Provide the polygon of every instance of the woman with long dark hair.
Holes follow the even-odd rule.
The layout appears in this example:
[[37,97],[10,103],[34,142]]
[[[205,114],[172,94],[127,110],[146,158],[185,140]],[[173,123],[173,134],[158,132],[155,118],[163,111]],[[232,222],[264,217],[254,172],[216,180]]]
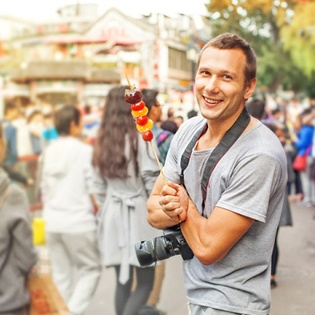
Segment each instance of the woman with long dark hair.
[[[145,304],[152,288],[154,276],[154,267],[140,268],[135,251],[135,243],[142,240],[151,239],[161,234],[147,223],[146,216],[146,202],[156,179],[159,174],[159,167],[155,161],[153,153],[147,142],[142,139],[136,128],[135,122],[130,111],[130,106],[124,100],[125,86],[111,88],[106,101],[105,108],[95,146],[93,162],[97,175],[95,180],[97,191],[97,197],[100,207],[98,215],[99,223],[99,241],[103,265],[107,267],[114,267],[117,277],[117,283],[115,297],[115,306],[117,315],[136,315],[141,307]],[[131,291],[133,281],[134,269],[137,277],[137,285],[135,290]]]

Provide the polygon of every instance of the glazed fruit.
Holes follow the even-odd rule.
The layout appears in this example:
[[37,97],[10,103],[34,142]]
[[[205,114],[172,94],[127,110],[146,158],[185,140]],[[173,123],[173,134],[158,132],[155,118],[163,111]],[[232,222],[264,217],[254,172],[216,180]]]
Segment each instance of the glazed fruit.
[[139,111],[141,110],[145,107],[145,103],[142,101],[137,102],[139,103],[131,104],[131,110],[135,111]]
[[130,104],[135,104],[141,101],[142,95],[140,91],[136,89],[132,89],[130,90],[126,90],[125,95],[124,97],[126,102]]
[[146,132],[152,129],[154,124],[152,120],[150,119],[148,119],[148,121],[145,125],[141,125],[137,124],[136,127],[139,132],[142,133]]
[[142,126],[146,124],[149,120],[150,119],[146,116],[139,116],[141,117],[137,117],[136,122],[137,124]]
[[153,133],[151,131],[147,131],[143,133],[142,136],[143,140],[147,141],[148,142],[152,141],[153,137]]
[[146,106],[141,110],[136,111],[132,110],[131,112],[133,117],[136,118],[138,117],[147,115],[148,111],[148,109]]

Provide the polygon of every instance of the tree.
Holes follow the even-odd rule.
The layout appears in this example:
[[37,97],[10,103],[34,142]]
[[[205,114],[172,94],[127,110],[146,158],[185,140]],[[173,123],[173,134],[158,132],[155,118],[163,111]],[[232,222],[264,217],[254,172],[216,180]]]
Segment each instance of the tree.
[[287,25],[282,28],[281,33],[284,43],[284,47],[289,53],[295,65],[300,69],[301,69],[306,76],[309,77],[315,72],[315,14],[314,16],[315,8],[315,2],[310,1],[305,3],[300,3],[296,6],[294,15],[291,24]]
[[293,57],[290,46],[287,44],[286,37],[282,38],[282,30],[286,30],[287,38],[291,37],[289,32],[291,25],[291,21],[296,18],[294,14],[296,8],[304,6],[310,2],[314,3],[315,0],[258,0],[254,1],[244,0],[212,0],[205,6],[208,8],[214,27],[214,35],[227,31],[231,32],[235,32],[251,42],[257,54],[259,63],[258,72],[259,84],[266,87],[268,91],[273,92],[281,85],[291,89],[305,89],[301,84],[301,78],[304,77],[304,72],[306,65],[299,66],[294,62],[297,57]]

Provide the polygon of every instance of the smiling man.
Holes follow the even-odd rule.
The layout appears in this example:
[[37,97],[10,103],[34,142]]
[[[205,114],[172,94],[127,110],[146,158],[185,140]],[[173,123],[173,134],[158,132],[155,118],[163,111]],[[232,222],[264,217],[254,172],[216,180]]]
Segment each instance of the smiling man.
[[[164,168],[168,183],[160,176],[156,182],[148,202],[148,221],[154,227],[164,229],[179,224],[183,235],[194,254],[193,259],[183,261],[184,277],[191,315],[208,314],[237,314],[268,315],[270,307],[270,259],[281,212],[287,178],[285,153],[277,137],[265,126],[246,112],[245,103],[254,92],[256,84],[256,59],[254,51],[246,41],[235,34],[225,33],[209,41],[200,52],[196,77],[196,93],[201,116],[195,117],[185,122],[174,136]],[[209,156],[214,160],[212,170],[204,183],[204,171],[209,167]],[[216,158],[217,154],[232,139],[228,149]],[[185,170],[183,166],[183,154],[188,159]],[[234,137],[235,129],[239,135]]]

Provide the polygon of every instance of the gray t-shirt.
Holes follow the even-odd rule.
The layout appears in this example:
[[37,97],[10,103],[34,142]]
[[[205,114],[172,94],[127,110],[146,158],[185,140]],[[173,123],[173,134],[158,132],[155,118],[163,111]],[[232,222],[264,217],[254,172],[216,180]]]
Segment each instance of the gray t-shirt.
[[[287,179],[286,157],[280,142],[273,132],[258,121],[255,126],[241,136],[223,157],[212,172],[208,186],[203,216],[208,217],[216,206],[255,219],[254,224],[221,261],[208,266],[202,264],[196,257],[187,261],[183,261],[185,285],[187,292],[187,297],[190,303],[243,314],[260,315],[265,315],[269,313],[270,303],[270,258],[281,213]],[[183,153],[194,133],[206,123],[202,117],[197,117],[189,120],[177,131],[171,145],[164,168],[165,175],[169,181],[179,183],[179,176],[181,172],[180,161]],[[202,214],[202,202],[201,181],[206,160],[213,150],[192,151],[189,164],[185,172],[185,186],[196,207]]]

